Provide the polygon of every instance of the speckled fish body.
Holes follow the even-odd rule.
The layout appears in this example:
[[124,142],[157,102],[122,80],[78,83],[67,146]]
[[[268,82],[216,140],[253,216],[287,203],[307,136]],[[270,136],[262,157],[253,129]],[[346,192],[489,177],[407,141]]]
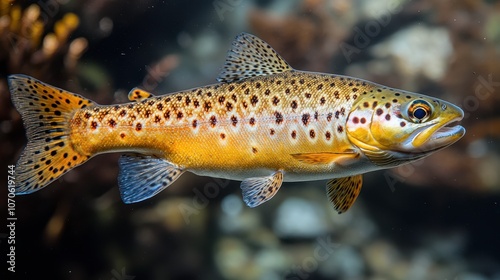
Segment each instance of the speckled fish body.
[[461,109],[442,100],[400,90],[393,89],[350,77],[293,70],[266,42],[248,34],[241,34],[235,41],[216,84],[157,97],[138,89],[133,89],[128,97],[135,102],[117,105],[99,105],[77,95],[63,91],[22,75],[11,76],[9,80],[14,103],[22,115],[27,129],[28,145],[17,165],[21,183],[16,191],[20,194],[29,193],[41,189],[72,168],[101,153],[127,152],[120,160],[119,186],[122,199],[128,203],[140,201],[153,196],[168,186],[186,170],[197,174],[241,180],[244,200],[252,208],[274,197],[283,181],[299,181],[329,179],[327,192],[337,211],[344,212],[351,206],[360,190],[362,173],[395,166],[418,159],[456,142],[466,131],[460,126],[446,126],[464,117]]
[[181,92],[166,96],[146,99],[141,102],[115,106],[95,106],[78,111],[71,120],[71,138],[80,153],[90,156],[104,152],[130,151],[156,155],[197,174],[238,179],[267,175],[279,169],[286,173],[284,181],[298,181],[331,178],[332,174],[343,176],[367,171],[372,164],[368,161],[361,159],[347,169],[337,165],[316,165],[294,159],[293,155],[323,152],[330,153],[341,153],[355,149],[346,135],[346,121],[349,111],[356,99],[374,89],[373,85],[349,78],[320,74],[292,71],[273,75],[253,78],[240,82],[213,85]]

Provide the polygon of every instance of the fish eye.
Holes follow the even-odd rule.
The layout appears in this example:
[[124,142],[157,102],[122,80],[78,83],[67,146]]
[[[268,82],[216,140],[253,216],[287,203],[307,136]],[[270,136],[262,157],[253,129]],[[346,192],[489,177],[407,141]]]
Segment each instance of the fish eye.
[[425,121],[430,117],[432,110],[432,109],[431,105],[427,102],[423,100],[416,100],[412,102],[408,108],[408,115],[411,121],[415,123],[420,123]]

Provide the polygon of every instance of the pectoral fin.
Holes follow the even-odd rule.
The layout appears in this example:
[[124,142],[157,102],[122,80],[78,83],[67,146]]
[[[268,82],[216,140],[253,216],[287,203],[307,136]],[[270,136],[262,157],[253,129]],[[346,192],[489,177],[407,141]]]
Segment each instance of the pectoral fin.
[[243,193],[243,199],[246,204],[250,207],[255,207],[267,201],[273,197],[278,191],[283,181],[283,173],[280,171],[278,171],[267,177],[257,177],[245,179],[241,184],[241,188]]
[[362,175],[357,175],[341,178],[332,179],[327,182],[327,194],[329,198],[333,204],[334,209],[340,214],[348,210],[352,206],[359,194],[361,189],[362,183]]
[[119,164],[120,168],[118,181],[121,197],[126,204],[138,202],[152,197],[160,192],[171,184],[182,175],[183,170],[167,161],[166,160],[146,155],[135,154],[133,155],[123,155],[119,160]]
[[349,163],[349,161],[359,158],[359,153],[352,151],[346,151],[342,153],[333,153],[329,152],[317,153],[306,153],[290,154],[293,158],[299,161],[310,164],[329,164],[334,163],[342,165]]
[[139,102],[143,100],[153,96],[153,94],[138,88],[133,88],[128,94],[128,99],[131,101],[135,101]]

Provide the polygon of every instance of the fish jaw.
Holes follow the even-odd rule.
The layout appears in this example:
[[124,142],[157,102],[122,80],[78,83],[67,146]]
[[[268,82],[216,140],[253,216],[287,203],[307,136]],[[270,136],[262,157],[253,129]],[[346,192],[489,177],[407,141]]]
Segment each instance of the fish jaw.
[[460,125],[449,126],[462,120],[464,116],[464,113],[462,109],[450,103],[444,101],[440,101],[441,105],[439,118],[425,126],[415,131],[407,140],[403,142],[402,149],[408,151],[413,150],[425,152],[435,151],[446,147],[456,142],[465,135],[465,128]]

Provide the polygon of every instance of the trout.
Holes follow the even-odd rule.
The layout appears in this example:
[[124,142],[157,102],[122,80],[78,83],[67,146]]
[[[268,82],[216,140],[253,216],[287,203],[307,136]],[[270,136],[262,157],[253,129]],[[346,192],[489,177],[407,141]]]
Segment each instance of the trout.
[[327,194],[337,212],[346,212],[355,201],[361,189],[363,173],[393,167],[423,158],[458,141],[465,133],[465,128],[454,123],[461,120],[465,114],[460,108],[448,102],[432,97],[380,85],[352,77],[295,70],[267,43],[251,34],[242,33],[234,40],[216,84],[191,89],[161,96],[155,96],[136,87],[129,92],[130,103],[115,105],[100,105],[79,95],[45,84],[31,77],[20,75],[9,76],[9,84],[13,102],[22,117],[26,131],[28,143],[16,165],[17,175],[16,194],[27,194],[40,190],[67,172],[99,154],[115,152],[124,153],[119,160],[120,171],[118,181],[121,198],[126,203],[134,203],[150,198],[169,186],[186,171],[205,176],[210,176],[242,181],[241,186],[244,203],[253,208],[271,199],[279,190],[283,182],[291,182],[328,179]]

